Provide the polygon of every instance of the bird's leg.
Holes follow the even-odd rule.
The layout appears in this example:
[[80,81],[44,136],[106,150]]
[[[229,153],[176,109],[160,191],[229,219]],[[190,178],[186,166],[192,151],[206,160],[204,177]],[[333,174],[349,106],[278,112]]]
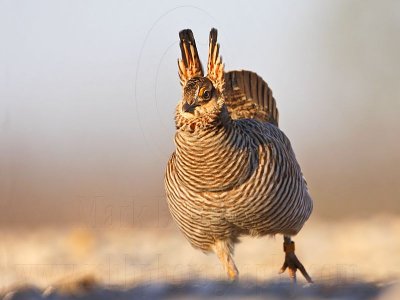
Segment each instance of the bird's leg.
[[292,282],[296,282],[296,272],[298,268],[302,274],[309,283],[313,283],[312,279],[311,278],[308,274],[304,267],[295,254],[295,243],[291,240],[290,236],[285,235],[284,238],[284,242],[283,247],[285,254],[285,260],[283,265],[279,273],[283,273],[288,267],[288,271],[290,278],[294,281]]
[[214,251],[223,265],[223,266],[227,273],[230,280],[234,281],[238,279],[239,272],[238,271],[232,257],[232,251],[233,247],[230,241],[227,241],[217,240],[214,245],[213,248]]

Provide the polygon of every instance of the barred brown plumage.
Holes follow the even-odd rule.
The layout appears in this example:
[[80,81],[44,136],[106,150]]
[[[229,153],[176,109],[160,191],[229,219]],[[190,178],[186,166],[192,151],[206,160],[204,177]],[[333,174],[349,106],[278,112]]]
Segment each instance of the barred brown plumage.
[[294,244],[289,237],[298,233],[312,212],[312,200],[289,140],[278,127],[278,113],[271,89],[257,74],[247,71],[233,71],[225,73],[217,42],[217,30],[211,29],[207,76],[203,77],[203,71],[192,32],[188,29],[180,32],[180,42],[182,53],[182,59],[178,61],[180,78],[183,89],[183,97],[177,106],[175,115],[176,127],[175,142],[176,148],[167,165],[165,180],[166,193],[169,207],[172,216],[185,236],[193,246],[206,252],[213,251],[217,254],[231,279],[237,278],[238,272],[232,258],[234,244],[241,235],[258,236],[280,234],[285,236],[284,249],[286,254],[282,272],[288,267],[290,276],[295,280],[295,273],[298,268],[309,282],[313,282],[294,253]]

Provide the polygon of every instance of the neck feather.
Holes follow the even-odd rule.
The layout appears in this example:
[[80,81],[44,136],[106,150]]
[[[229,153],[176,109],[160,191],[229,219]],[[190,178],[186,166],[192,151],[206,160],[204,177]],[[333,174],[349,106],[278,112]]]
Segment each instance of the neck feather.
[[241,131],[237,126],[235,122],[231,120],[227,111],[221,112],[220,116],[211,123],[206,126],[196,126],[194,131],[178,129],[175,137],[176,151],[176,163],[177,173],[184,185],[194,190],[201,191],[221,191],[230,189],[246,180],[252,173],[256,164],[257,156],[255,152],[251,150],[251,143],[248,136]]

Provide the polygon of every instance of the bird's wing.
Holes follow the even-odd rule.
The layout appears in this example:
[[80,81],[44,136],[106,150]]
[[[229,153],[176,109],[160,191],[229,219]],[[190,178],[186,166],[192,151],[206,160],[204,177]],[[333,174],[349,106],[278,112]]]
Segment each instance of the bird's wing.
[[272,91],[264,80],[254,72],[244,70],[240,71],[232,71],[225,73],[225,103],[233,119],[252,118],[265,122],[268,122],[278,126],[278,111],[276,106],[276,102],[272,94]]
[[190,29],[186,29],[179,32],[180,46],[182,58],[178,60],[178,71],[180,79],[181,84],[184,86],[188,80],[194,77],[202,77],[204,73],[203,74],[203,69],[198,53],[194,37],[192,32]]

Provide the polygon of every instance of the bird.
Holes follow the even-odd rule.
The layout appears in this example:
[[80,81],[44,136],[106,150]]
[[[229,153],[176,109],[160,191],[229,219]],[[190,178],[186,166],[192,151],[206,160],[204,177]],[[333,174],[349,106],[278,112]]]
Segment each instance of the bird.
[[279,116],[275,100],[267,83],[254,72],[245,70],[225,72],[217,36],[217,29],[212,28],[209,37],[207,72],[205,76],[198,53],[193,33],[189,28],[179,31],[181,56],[178,60],[178,72],[183,94],[175,109],[175,150],[168,160],[164,179],[166,196],[169,210],[182,233],[193,247],[206,253],[215,252],[231,281],[238,280],[239,273],[233,258],[235,244],[239,242],[239,238],[246,235],[254,237],[283,235],[284,264],[278,273],[288,272],[290,280],[296,283],[296,271],[299,270],[309,284],[313,282],[303,265],[295,254],[295,244],[292,237],[298,233],[311,214],[313,207],[313,202],[308,189],[307,184],[288,138],[279,128],[278,123]]

